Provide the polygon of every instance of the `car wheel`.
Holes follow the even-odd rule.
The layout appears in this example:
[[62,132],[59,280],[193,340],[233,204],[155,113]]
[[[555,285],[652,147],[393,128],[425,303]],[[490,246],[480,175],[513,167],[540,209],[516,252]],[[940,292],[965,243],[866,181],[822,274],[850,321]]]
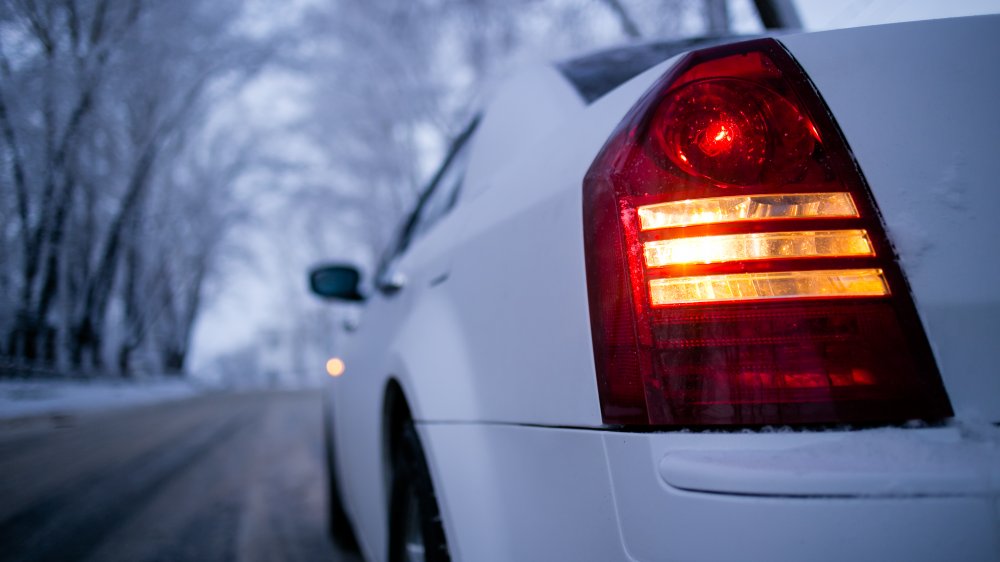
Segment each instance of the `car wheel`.
[[391,562],[445,562],[450,560],[440,514],[422,449],[412,422],[402,423],[393,462],[390,517],[389,558]]
[[346,513],[339,490],[336,470],[335,453],[330,422],[330,413],[324,408],[324,435],[325,455],[327,471],[328,493],[328,531],[335,545],[342,550],[350,552],[358,552],[358,547],[351,523]]

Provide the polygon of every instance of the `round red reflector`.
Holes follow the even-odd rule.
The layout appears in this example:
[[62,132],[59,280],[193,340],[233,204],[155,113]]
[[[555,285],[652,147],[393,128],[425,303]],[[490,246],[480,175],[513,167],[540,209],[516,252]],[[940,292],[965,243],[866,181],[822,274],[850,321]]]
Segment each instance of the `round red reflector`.
[[676,166],[688,174],[709,179],[720,187],[751,186],[766,183],[785,183],[795,180],[805,168],[816,144],[811,125],[787,99],[765,87],[747,80],[727,78],[693,81],[671,92],[662,100],[654,117],[650,133],[655,140],[657,160],[669,166]]

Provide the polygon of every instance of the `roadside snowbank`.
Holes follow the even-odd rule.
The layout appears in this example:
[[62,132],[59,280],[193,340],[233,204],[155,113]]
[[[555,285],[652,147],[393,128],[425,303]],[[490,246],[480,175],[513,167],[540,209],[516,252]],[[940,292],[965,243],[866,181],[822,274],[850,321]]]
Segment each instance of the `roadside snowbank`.
[[204,392],[206,388],[192,381],[173,378],[156,378],[133,381],[109,380],[69,381],[57,380],[0,380],[0,419],[8,419],[55,414],[68,414],[106,410],[154,403],[191,397]]

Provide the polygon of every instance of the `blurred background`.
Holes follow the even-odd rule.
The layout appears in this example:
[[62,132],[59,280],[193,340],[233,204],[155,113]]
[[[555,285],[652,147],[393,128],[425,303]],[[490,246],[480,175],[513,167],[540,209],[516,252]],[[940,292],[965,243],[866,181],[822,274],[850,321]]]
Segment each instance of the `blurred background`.
[[[328,478],[321,393],[327,360],[338,353],[344,324],[362,312],[357,305],[322,303],[307,292],[306,271],[321,263],[348,261],[369,274],[451,143],[503,82],[518,69],[626,43],[761,32],[774,25],[819,29],[1000,11],[1000,0],[546,0],[0,0],[0,560],[357,560],[357,551],[335,548],[328,538]],[[331,362],[331,375],[345,366]]]
[[[349,261],[370,270],[452,139],[512,69],[626,42],[705,35],[752,34],[764,30],[756,4],[747,0],[1,0],[0,17],[0,377],[138,379],[187,377],[207,385],[243,388],[304,386],[318,383],[349,305],[323,305],[306,293],[305,270],[322,261]],[[874,1],[821,2],[795,1],[802,27],[816,29],[996,11],[996,2]]]

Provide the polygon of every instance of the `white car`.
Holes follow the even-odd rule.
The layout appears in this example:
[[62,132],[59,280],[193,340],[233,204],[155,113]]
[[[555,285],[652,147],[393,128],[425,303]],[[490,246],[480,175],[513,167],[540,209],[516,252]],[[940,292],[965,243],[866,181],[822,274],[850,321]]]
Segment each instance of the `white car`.
[[333,531],[342,543],[355,539],[366,559],[499,561],[726,560],[1000,560],[1000,56],[1000,17],[987,16],[760,38],[732,43],[651,44],[627,47],[528,70],[511,82],[457,142],[380,267],[371,296],[358,293],[358,271],[348,265],[317,268],[310,279],[317,294],[365,303],[356,329],[339,337],[345,369],[327,387]]

